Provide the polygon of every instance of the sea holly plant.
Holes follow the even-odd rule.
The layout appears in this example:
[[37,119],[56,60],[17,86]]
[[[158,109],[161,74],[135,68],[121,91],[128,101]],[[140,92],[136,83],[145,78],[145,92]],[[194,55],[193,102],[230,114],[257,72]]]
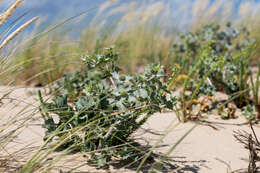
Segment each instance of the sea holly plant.
[[[213,49],[211,58],[207,58],[207,60],[203,62],[203,66],[200,66],[200,70],[199,74],[200,78],[206,74],[209,70],[212,65],[219,61],[222,61],[216,67],[208,76],[208,84],[211,84],[215,91],[223,92],[232,97],[236,97],[233,100],[236,106],[240,108],[244,107],[250,103],[249,84],[249,79],[251,72],[249,66],[250,62],[251,54],[255,47],[255,45],[251,44],[243,50],[238,52],[235,56],[226,52],[219,54]],[[203,90],[204,88],[200,88]]]
[[[211,74],[215,74],[217,75],[212,77],[212,82],[219,80],[221,85],[216,87],[217,90],[226,90],[226,92],[235,92],[240,79],[232,79],[233,76],[239,74],[242,67],[244,69],[243,74],[246,74],[248,67],[248,63],[250,59],[250,55],[255,39],[250,38],[250,34],[244,26],[240,31],[229,23],[227,23],[226,27],[222,29],[219,25],[206,25],[201,29],[195,32],[190,32],[186,34],[182,33],[177,41],[173,46],[171,52],[170,50],[169,56],[173,58],[174,63],[179,64],[182,74],[188,74],[192,67],[199,61],[200,57],[200,53],[203,48],[211,43],[212,50],[211,51],[214,56],[205,63],[208,63],[204,65],[204,69],[211,65],[212,62],[216,62],[220,57],[225,60],[225,64]],[[205,75],[202,72],[201,76]]]
[[[70,137],[58,148],[63,149],[69,148],[74,151],[85,151],[89,152],[98,150],[97,152],[93,152],[91,162],[103,167],[107,162],[113,158],[130,159],[138,159],[143,151],[132,138],[133,133],[143,125],[151,115],[164,109],[173,109],[176,103],[176,98],[168,91],[167,86],[161,79],[165,77],[162,66],[157,64],[148,65],[144,73],[133,75],[120,74],[120,69],[117,65],[118,55],[113,48],[107,48],[103,54],[85,55],[82,59],[86,66],[86,70],[77,71],[74,75],[70,74],[66,74],[55,86],[56,94],[51,102],[44,101],[40,94],[41,105],[40,108],[42,116],[45,120],[44,127],[47,131],[45,137],[48,141],[63,140],[65,135]],[[58,116],[58,122],[54,122],[54,116]]]
[[239,30],[232,25],[231,23],[227,23],[226,27],[220,27],[220,25],[214,24],[205,25],[205,26],[195,32],[181,33],[175,43],[174,43],[169,55],[173,60],[176,63],[180,64],[184,73],[187,73],[191,65],[197,61],[199,52],[201,48],[207,45],[210,41],[214,40],[215,43],[213,48],[218,55],[225,53],[230,53],[245,49],[249,45],[255,40],[250,37],[250,33],[245,26]]
[[216,91],[225,93],[230,96],[230,99],[235,103],[236,107],[241,108],[251,103],[250,96],[249,81],[251,73],[249,66],[251,59],[251,55],[256,45],[254,40],[249,37],[250,34],[245,27],[240,31],[228,23],[226,27],[222,29],[217,25],[207,25],[198,31],[185,34],[181,34],[178,42],[174,44],[172,50],[169,55],[172,57],[175,64],[174,67],[178,67],[178,70],[175,68],[169,82],[169,87],[171,90],[173,85],[180,80],[180,75],[183,82],[182,90],[182,95],[180,99],[183,115],[185,120],[189,117],[191,117],[190,113],[192,112],[192,105],[197,104],[203,104],[197,99],[202,96],[208,98],[214,95]]

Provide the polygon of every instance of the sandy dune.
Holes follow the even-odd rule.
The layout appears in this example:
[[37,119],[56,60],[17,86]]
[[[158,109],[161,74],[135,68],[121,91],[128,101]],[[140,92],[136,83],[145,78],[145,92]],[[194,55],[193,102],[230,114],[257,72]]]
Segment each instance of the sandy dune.
[[[198,125],[182,142],[170,155],[170,163],[168,166],[168,172],[215,173],[224,173],[247,167],[248,163],[248,153],[241,144],[236,141],[233,135],[233,130],[244,130],[250,132],[249,125],[233,125],[245,122],[247,121],[242,117],[232,120],[221,120],[218,116],[210,115],[207,121],[213,121],[212,126],[204,125]],[[4,127],[5,131],[1,133],[1,138],[7,130],[8,132],[21,124],[25,119],[27,125],[21,129],[19,134],[11,141],[6,144],[1,152],[1,158],[9,153],[17,152],[13,159],[19,160],[21,164],[43,143],[44,129],[41,128],[42,121],[37,109],[38,104],[37,97],[37,89],[31,88],[20,88],[0,87],[1,91],[0,95],[3,96],[7,91],[12,90],[11,94],[7,98],[2,100],[0,109],[1,115],[1,131]],[[139,139],[140,142],[147,143],[152,146],[162,137],[160,134],[165,134],[168,130],[169,132],[154,152],[157,153],[165,153],[190,129],[196,124],[192,122],[181,124],[173,128],[178,122],[174,113],[154,114],[149,120],[134,137]],[[67,169],[64,167],[71,168],[76,167],[77,163],[85,163],[86,158],[83,153],[67,156],[61,163],[62,168],[57,168],[54,172]],[[109,172],[93,169],[84,164],[79,168],[74,170],[76,172]],[[111,172],[134,172],[134,170],[124,169],[117,170],[113,169]],[[256,134],[260,134],[260,129],[258,125],[255,125]],[[5,169],[0,163],[0,171]],[[5,122],[10,122],[12,119],[11,124],[5,124]],[[25,110],[23,108],[27,106]]]

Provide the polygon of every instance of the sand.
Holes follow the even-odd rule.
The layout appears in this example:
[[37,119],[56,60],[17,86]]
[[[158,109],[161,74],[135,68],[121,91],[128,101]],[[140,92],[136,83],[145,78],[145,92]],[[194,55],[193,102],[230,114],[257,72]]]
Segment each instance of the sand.
[[[167,153],[170,148],[189,130],[197,124],[195,128],[169,155],[169,164],[165,172],[175,172],[206,173],[224,173],[248,167],[248,151],[239,143],[235,139],[233,135],[235,130],[244,130],[250,133],[250,127],[247,125],[234,125],[246,122],[245,118],[240,116],[236,119],[228,120],[222,120],[215,114],[209,115],[207,121],[215,122],[210,125],[199,125],[195,122],[181,123],[176,127],[178,120],[173,112],[154,114],[148,121],[133,137],[138,139],[144,144],[152,146],[168,131],[169,131],[160,144],[154,151],[154,153]],[[2,161],[8,154],[16,153],[9,157],[10,161],[9,164],[15,163],[22,165],[38,148],[43,142],[44,130],[41,126],[43,122],[38,111],[37,107],[39,103],[37,99],[37,88],[22,88],[0,87],[0,97],[8,91],[12,90],[11,94],[7,98],[2,100],[0,109],[1,115],[1,130],[6,129],[1,134],[0,138],[7,132],[19,126],[26,118],[30,120],[19,132],[15,138],[2,147],[0,157]],[[63,161],[54,169],[50,172],[63,172],[71,168],[77,167],[78,163],[84,164],[72,172],[135,172],[135,168],[131,169],[116,169],[111,167],[111,171],[105,170],[97,170],[86,165],[86,161],[87,157],[82,153],[78,153],[63,158]],[[257,135],[260,135],[260,129],[258,124],[254,126]],[[0,164],[0,171],[5,170],[6,165]],[[9,122],[13,120],[11,124],[5,124],[5,122]],[[27,106],[25,110],[23,108]]]

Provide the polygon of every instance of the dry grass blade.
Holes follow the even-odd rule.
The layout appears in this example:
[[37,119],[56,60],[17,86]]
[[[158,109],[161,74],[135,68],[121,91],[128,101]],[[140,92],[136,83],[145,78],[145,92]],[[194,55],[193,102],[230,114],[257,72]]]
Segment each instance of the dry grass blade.
[[256,135],[253,127],[251,123],[250,124],[250,125],[253,135],[246,132],[243,132],[239,131],[235,132],[234,136],[238,142],[242,143],[247,150],[249,150],[249,162],[248,167],[247,169],[248,173],[254,173],[258,172],[260,168],[257,164],[257,162],[260,162],[260,158],[259,154],[260,150],[260,144]]
[[2,15],[0,21],[0,26],[4,24],[7,20],[13,13],[17,7],[21,5],[23,2],[23,0],[17,0],[11,5],[12,6],[8,8]]
[[0,50],[5,46],[7,46],[5,45],[15,37],[26,28],[38,19],[38,17],[35,17],[30,20],[26,22],[26,23],[21,26],[11,34],[2,42],[0,46]]

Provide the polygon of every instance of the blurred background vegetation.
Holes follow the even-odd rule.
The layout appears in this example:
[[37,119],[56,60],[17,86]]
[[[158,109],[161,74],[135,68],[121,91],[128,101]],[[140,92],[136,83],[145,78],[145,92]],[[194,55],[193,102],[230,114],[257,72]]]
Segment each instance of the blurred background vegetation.
[[[178,35],[182,32],[194,31],[206,24],[219,24],[223,26],[230,21],[238,28],[245,27],[250,31],[251,36],[260,42],[260,1],[245,0],[245,1],[232,0],[228,1],[224,0],[186,0],[182,1],[152,0],[135,1],[121,0],[116,1],[102,0],[93,2],[91,1],[77,0],[65,5],[68,7],[64,9],[64,0],[52,1],[45,1],[38,4],[28,0],[21,11],[28,11],[28,13],[22,13],[18,11],[16,17],[19,16],[19,20],[13,19],[17,24],[24,15],[40,15],[40,19],[31,30],[22,35],[11,43],[3,53],[5,58],[4,64],[8,65],[6,69],[1,72],[0,85],[8,84],[18,85],[41,86],[47,84],[60,78],[65,72],[72,71],[81,68],[81,62],[80,58],[87,53],[91,54],[102,51],[104,47],[109,47],[113,45],[120,54],[120,66],[123,67],[123,71],[132,72],[141,71],[145,64],[155,62],[159,62],[168,68],[175,62],[169,54],[174,43],[178,42]],[[86,14],[67,22],[53,31],[43,36],[37,38],[38,33],[53,27],[67,18],[70,17],[90,8],[94,8]],[[256,64],[259,62],[260,54],[259,46],[253,54]],[[2,30],[2,35],[7,29],[12,30],[6,23],[6,30]],[[7,5],[7,2],[1,4],[0,8]]]

